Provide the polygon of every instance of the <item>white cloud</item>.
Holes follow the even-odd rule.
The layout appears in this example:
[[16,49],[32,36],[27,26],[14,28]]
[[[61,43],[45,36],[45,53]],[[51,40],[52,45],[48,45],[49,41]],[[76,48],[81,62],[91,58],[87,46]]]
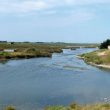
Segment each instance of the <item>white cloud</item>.
[[21,2],[1,2],[0,5],[0,12],[10,12],[11,13],[16,12],[20,13],[18,12],[24,12],[22,13],[26,12],[30,12],[33,11],[42,10],[48,8],[48,4],[42,1],[25,1]]
[[[89,11],[91,10],[85,7],[91,4],[93,5],[94,4],[100,4],[104,5],[103,4],[107,5],[110,4],[110,0],[0,0],[0,13],[6,14],[8,13],[12,13],[16,14],[20,16],[35,14],[40,14],[36,12],[39,11],[41,11],[39,12],[45,15],[50,15],[59,13],[63,13],[64,12],[60,10],[60,7],[63,7],[65,11],[67,9],[68,9],[68,5],[69,7],[70,5],[71,9],[66,11],[68,16],[70,15],[68,14],[67,13],[68,13],[70,13],[73,9],[75,17],[75,19],[77,15],[77,20],[78,19],[80,18],[82,19],[86,19],[86,20],[94,17],[92,16],[94,15],[96,15],[90,12],[86,12],[86,10],[90,10]],[[85,11],[79,11],[81,12],[77,11],[82,7],[79,7],[84,5]],[[77,9],[74,9],[75,8]]]
[[106,4],[110,3],[110,0],[65,0],[66,3],[72,5],[83,5],[96,4]]
[[[67,15],[61,16],[63,15],[59,16],[52,16],[52,15],[48,17],[45,17],[45,18],[41,16],[40,19],[38,16],[37,22],[37,26],[40,27],[48,27],[52,28],[50,27],[56,28],[61,27],[59,28],[71,26],[82,23],[87,23],[87,21],[94,20],[96,16],[95,14],[91,12],[91,13],[85,10],[74,10],[68,13],[70,14]],[[48,14],[47,12],[46,14]]]
[[56,8],[60,6],[66,7],[66,6],[70,5],[77,6],[82,5],[97,4],[110,4],[110,0],[4,0],[0,1],[0,12],[13,12],[11,13],[16,12],[24,12],[22,13],[27,12],[42,10],[47,9]]
[[46,11],[42,14],[50,15],[55,14],[58,12],[54,10],[48,10],[50,11]]
[[87,10],[76,10],[78,11],[74,11],[73,14],[73,18],[77,19],[75,20],[78,21],[85,21],[90,20],[95,18],[96,16],[94,13],[86,11]]

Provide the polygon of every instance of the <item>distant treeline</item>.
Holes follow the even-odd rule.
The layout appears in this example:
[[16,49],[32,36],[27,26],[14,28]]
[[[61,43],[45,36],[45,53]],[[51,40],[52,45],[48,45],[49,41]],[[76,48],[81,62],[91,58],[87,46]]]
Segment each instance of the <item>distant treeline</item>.
[[0,41],[0,43],[7,43],[7,41]]

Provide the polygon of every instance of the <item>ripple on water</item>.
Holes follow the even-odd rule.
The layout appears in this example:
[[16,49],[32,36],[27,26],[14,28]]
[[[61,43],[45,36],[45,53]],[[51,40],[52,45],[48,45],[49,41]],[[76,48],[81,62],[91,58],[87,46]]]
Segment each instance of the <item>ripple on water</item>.
[[62,67],[65,69],[72,70],[82,71],[84,71],[88,70],[88,68],[76,66],[66,65]]

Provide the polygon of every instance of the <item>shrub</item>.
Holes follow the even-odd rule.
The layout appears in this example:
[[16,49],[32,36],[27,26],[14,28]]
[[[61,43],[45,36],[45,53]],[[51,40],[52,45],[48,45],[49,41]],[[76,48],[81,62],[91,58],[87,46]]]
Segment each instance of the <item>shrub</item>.
[[107,40],[102,43],[101,42],[100,49],[107,49],[108,47],[109,44],[110,46],[110,39],[107,39]]
[[70,104],[69,108],[70,106],[70,110],[73,109],[77,109],[78,107],[79,106],[75,103],[71,103],[73,104]]
[[16,110],[15,107],[11,106],[9,106],[4,109],[5,110]]
[[7,52],[0,52],[0,56],[6,56],[10,54]]
[[36,49],[34,48],[30,48],[26,50],[26,53],[32,53],[36,52]]
[[45,110],[64,110],[64,107],[62,106],[48,106],[50,107],[46,107]]

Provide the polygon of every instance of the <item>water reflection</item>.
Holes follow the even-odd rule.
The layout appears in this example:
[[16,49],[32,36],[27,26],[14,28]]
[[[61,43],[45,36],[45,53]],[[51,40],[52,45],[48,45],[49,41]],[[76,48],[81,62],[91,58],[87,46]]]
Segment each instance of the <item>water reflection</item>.
[[2,61],[0,61],[0,64],[5,64],[9,61],[4,60]]

